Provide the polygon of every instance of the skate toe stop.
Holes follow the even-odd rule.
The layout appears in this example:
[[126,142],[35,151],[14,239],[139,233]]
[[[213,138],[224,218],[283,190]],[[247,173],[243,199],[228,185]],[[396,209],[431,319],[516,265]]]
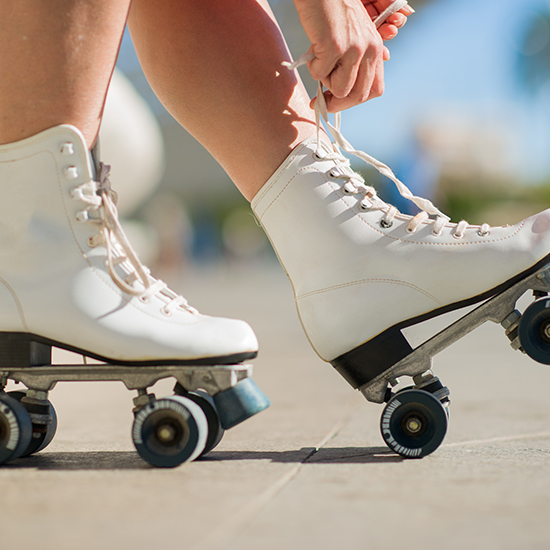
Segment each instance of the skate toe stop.
[[217,394],[213,396],[220,419],[221,424],[224,429],[229,429],[267,408],[270,404],[269,400],[256,384],[252,378],[246,378],[233,387]]

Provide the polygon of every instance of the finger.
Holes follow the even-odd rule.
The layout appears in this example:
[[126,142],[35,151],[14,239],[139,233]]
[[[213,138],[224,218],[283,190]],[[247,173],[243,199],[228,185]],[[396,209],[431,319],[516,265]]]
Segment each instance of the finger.
[[[384,64],[382,58],[380,58],[377,64],[373,81],[367,101],[383,95],[385,90],[384,71]],[[389,49],[388,51],[388,57],[389,55]]]
[[325,96],[328,112],[332,113],[341,111],[380,96],[384,93],[384,69],[382,60],[377,61],[373,71],[373,65],[365,61],[362,65],[357,78],[356,84],[350,94],[344,98],[338,98],[331,94],[325,92]]
[[387,41],[393,39],[398,33],[398,28],[394,25],[388,23],[384,23],[378,30],[379,33],[381,37],[384,41]]
[[386,20],[386,23],[393,25],[398,28],[400,28],[404,26],[407,21],[407,17],[401,13],[397,12],[391,16]]
[[[374,1],[370,0],[363,0],[363,4],[369,15],[372,19],[376,17],[386,9],[393,3],[393,0],[378,0]],[[412,15],[416,11],[409,5],[407,5],[397,12],[406,16]]]
[[313,59],[307,63],[308,69],[313,79],[320,80],[327,77],[333,69],[335,64],[336,60],[332,60],[314,51],[313,45],[311,45],[307,53],[313,55]]
[[365,8],[371,17],[372,18],[376,17],[386,9],[392,4],[394,0],[361,0]]
[[373,19],[377,17],[381,12],[375,7],[374,3],[371,2],[367,2],[363,1],[363,4],[367,12],[371,19]]
[[[381,13],[388,8],[393,4],[394,0],[375,0],[370,2],[379,13]],[[405,15],[412,15],[416,11],[408,4],[399,10],[399,12]]]
[[342,98],[347,97],[355,85],[360,66],[360,59],[359,50],[349,50],[339,61],[333,70],[327,78],[321,80],[325,86],[330,90],[335,97]]

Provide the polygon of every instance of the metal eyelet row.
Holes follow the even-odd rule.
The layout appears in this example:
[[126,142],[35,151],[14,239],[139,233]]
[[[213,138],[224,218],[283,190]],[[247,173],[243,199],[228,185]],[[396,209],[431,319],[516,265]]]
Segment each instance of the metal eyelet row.
[[[160,309],[161,314],[165,316],[166,317],[170,317],[173,315],[172,311],[167,310],[165,306]],[[139,296],[138,299],[142,304],[149,304],[151,299],[149,297]]]
[[[63,174],[67,180],[76,180],[79,176],[79,172],[77,167],[73,165],[64,166]],[[64,142],[59,147],[60,154],[64,156],[71,156],[75,154],[75,145],[71,142]],[[85,210],[76,213],[75,216],[76,220],[80,223],[86,223],[89,219],[89,213]],[[70,191],[70,197],[76,200],[80,200],[82,196],[81,189],[75,188]],[[90,244],[90,237],[87,244],[91,247],[95,246],[95,244]]]
[[[380,221],[380,226],[385,229],[389,229],[393,226],[393,222],[390,222],[383,218]],[[465,237],[465,233],[453,233],[452,237],[456,239],[461,239]],[[417,229],[411,229],[407,227],[405,232],[411,235],[416,233]],[[478,231],[478,235],[481,237],[486,237],[491,233],[488,231],[484,232]],[[436,232],[432,230],[431,233],[433,236],[438,237],[442,236],[443,231]],[[361,209],[368,210],[362,204],[361,205]]]

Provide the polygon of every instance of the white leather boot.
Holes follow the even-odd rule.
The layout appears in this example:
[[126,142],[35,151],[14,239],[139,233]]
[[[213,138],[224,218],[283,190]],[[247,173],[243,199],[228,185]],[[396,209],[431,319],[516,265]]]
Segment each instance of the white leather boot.
[[151,277],[130,246],[120,226],[107,175],[108,168],[101,164],[95,170],[81,132],[72,126],[62,125],[16,143],[0,146],[0,184],[2,196],[0,203],[0,341],[9,342],[14,333],[28,339],[79,352],[108,362],[134,364],[206,364],[232,363],[256,356],[257,341],[251,328],[243,321],[204,316],[188,305],[185,299],[168,289],[164,283]]
[[322,359],[331,363],[356,389],[365,385],[413,351],[400,329],[438,315],[482,300],[508,287],[514,282],[550,260],[550,214],[548,210],[512,226],[498,227],[472,226],[463,221],[453,224],[427,200],[413,196],[388,168],[365,154],[353,150],[341,135],[338,124],[331,127],[333,136],[340,146],[376,166],[395,181],[403,195],[414,201],[423,211],[414,217],[404,215],[378,198],[374,189],[366,185],[362,177],[353,172],[338,146],[314,139],[304,142],[294,150],[252,201],[252,207],[269,238],[293,286],[299,317],[312,346]]

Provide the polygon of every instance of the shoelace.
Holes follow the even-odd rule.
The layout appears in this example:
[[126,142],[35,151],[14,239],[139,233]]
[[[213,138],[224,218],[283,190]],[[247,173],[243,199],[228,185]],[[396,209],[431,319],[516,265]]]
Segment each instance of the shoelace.
[[[332,144],[333,151],[323,158],[334,161],[338,167],[330,176],[335,177],[340,177],[348,180],[342,189],[347,194],[359,194],[364,197],[360,202],[360,207],[365,210],[375,208],[382,210],[385,214],[380,223],[385,228],[392,227],[394,218],[401,212],[394,206],[386,203],[379,198],[374,188],[366,185],[363,177],[352,170],[348,159],[341,153],[340,149],[359,158],[374,167],[382,174],[392,180],[403,197],[413,202],[422,212],[411,218],[407,228],[408,233],[414,233],[422,222],[429,221],[430,215],[434,216],[433,234],[440,234],[445,224],[449,222],[450,218],[438,210],[429,200],[416,196],[399,180],[388,166],[362,151],[357,150],[345,139],[340,130],[341,122],[341,113],[336,113],[334,126],[330,121],[321,82],[319,84],[317,96],[315,103],[315,110],[317,129],[317,155],[321,158],[321,118],[325,121],[334,140]],[[459,233],[461,237],[465,228],[463,223]]]
[[[96,224],[99,228],[99,232],[88,239],[89,246],[94,247],[104,243],[107,251],[106,266],[113,281],[120,290],[132,296],[137,296],[144,304],[153,296],[161,297],[166,304],[160,311],[169,317],[176,308],[180,307],[194,314],[198,314],[197,310],[189,305],[186,299],[169,289],[166,283],[151,276],[148,268],[142,264],[130,243],[118,219],[117,196],[111,187],[109,176],[110,166],[100,163],[99,168],[98,181],[89,181],[73,189],[71,195],[74,199],[82,201],[88,205],[85,209],[77,213],[76,217],[79,222],[90,222]],[[124,278],[120,276],[115,267],[119,266],[125,274]]]
[[[338,168],[330,172],[331,177],[347,180],[342,190],[347,194],[358,194],[363,197],[360,201],[360,207],[364,210],[374,208],[384,211],[385,215],[380,222],[381,226],[385,228],[392,227],[394,218],[401,212],[394,206],[387,204],[378,197],[376,191],[373,187],[366,185],[363,177],[352,170],[349,159],[342,154],[341,150],[358,158],[377,169],[380,173],[394,182],[401,196],[411,201],[422,211],[411,218],[407,227],[407,232],[414,233],[422,223],[433,223],[432,233],[435,237],[442,235],[443,228],[448,224],[453,226],[452,236],[458,239],[463,237],[467,228],[477,228],[479,237],[489,236],[490,228],[489,224],[485,223],[480,226],[470,226],[467,221],[463,220],[456,224],[449,224],[450,218],[435,207],[431,201],[414,195],[405,184],[400,181],[389,167],[363,151],[357,150],[347,141],[340,131],[341,123],[341,112],[334,114],[334,125],[330,122],[325,98],[323,92],[323,85],[319,81],[317,94],[314,104],[317,132],[317,155],[320,159],[333,160]],[[321,119],[325,122],[334,141],[332,145],[333,151],[327,154],[322,155]],[[315,56],[309,51],[293,63],[283,62],[283,66],[291,70],[306,64]]]

